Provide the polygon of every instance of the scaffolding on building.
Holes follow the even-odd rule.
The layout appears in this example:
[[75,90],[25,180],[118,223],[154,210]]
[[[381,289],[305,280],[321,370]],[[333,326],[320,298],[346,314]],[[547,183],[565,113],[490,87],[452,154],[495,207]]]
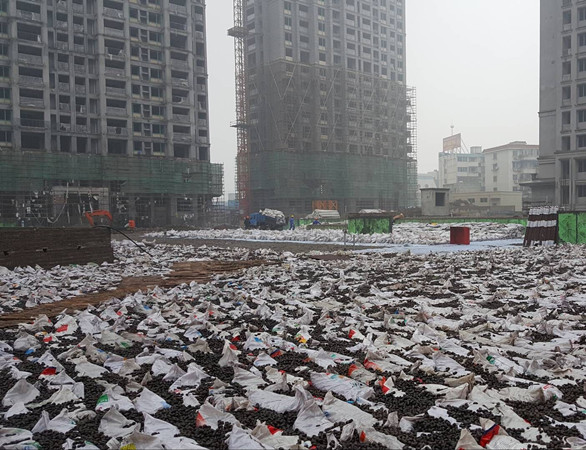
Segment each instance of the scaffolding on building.
[[309,64],[280,59],[248,73],[250,111],[247,121],[250,141],[249,178],[253,209],[269,207],[292,213],[310,213],[313,201],[337,201],[342,213],[374,208],[397,210],[416,205],[417,169],[417,143],[415,90],[397,82],[371,74],[318,64]]
[[408,133],[407,137],[408,151],[408,156],[410,159],[408,163],[409,176],[408,179],[408,206],[413,207],[417,206],[418,189],[417,182],[417,162],[417,104],[416,87],[407,87],[407,129]]
[[248,35],[248,31],[246,27],[244,11],[245,9],[245,0],[234,0],[233,5],[234,23],[234,27],[228,30],[228,35],[234,38],[236,101],[236,121],[231,124],[237,131],[236,183],[236,188],[240,212],[241,215],[246,215],[250,213],[251,201],[250,178],[249,168],[250,162],[249,144],[248,115],[247,81],[246,66],[246,39]]
[[98,209],[111,211],[115,225],[122,226],[132,219],[140,227],[153,227],[174,225],[195,226],[206,226],[209,219],[213,198],[223,195],[223,166],[209,162],[179,159],[69,154],[44,152],[36,153],[1,150],[0,155],[0,226],[72,226],[87,225],[84,214]]

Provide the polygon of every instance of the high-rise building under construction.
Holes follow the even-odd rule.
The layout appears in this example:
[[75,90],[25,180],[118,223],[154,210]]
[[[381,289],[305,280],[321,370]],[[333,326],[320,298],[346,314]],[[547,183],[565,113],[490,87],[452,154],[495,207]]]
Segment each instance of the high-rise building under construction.
[[80,225],[84,223],[84,213],[96,209],[109,210],[118,222],[133,220],[140,226],[191,224],[203,223],[214,196],[222,195],[222,166],[210,163],[208,122],[207,73],[204,0],[0,0],[0,226]]
[[251,210],[270,207],[296,214],[310,212],[317,204],[337,204],[341,213],[370,209],[396,210],[416,205],[416,127],[414,90],[406,87],[405,34],[405,0],[246,0],[244,12],[246,60],[247,122],[249,154],[247,179]]

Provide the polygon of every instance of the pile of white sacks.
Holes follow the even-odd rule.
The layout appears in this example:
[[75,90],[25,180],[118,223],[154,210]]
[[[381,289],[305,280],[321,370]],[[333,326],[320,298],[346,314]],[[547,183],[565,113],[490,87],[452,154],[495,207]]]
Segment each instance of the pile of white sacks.
[[[345,241],[358,244],[415,244],[422,245],[445,244],[450,243],[450,224],[438,224],[402,223],[394,226],[392,234],[352,235],[344,235],[343,230],[327,230],[298,228],[294,230],[275,231],[267,230],[246,230],[242,229],[230,230],[198,230],[182,231],[172,230],[147,234],[148,237],[160,237],[190,239],[228,239],[252,241],[284,241],[330,243],[341,243]],[[470,227],[470,236],[472,241],[480,241],[514,239],[523,238],[526,227],[516,224],[484,223],[463,223],[454,225]]]
[[319,261],[288,253],[278,254],[265,250],[254,253],[206,248],[183,250],[193,258],[265,258],[277,264],[217,277],[213,282],[142,292],[55,318],[39,317],[35,322],[0,331],[0,448],[131,449],[264,448],[461,448],[470,449],[583,448],[586,444],[586,298],[584,294],[586,259],[582,246],[553,248],[512,249],[439,255],[357,255],[349,260]]
[[[175,246],[139,244],[149,253],[139,250],[131,241],[112,241],[116,263],[111,263],[62,266],[45,269],[38,267],[22,267],[11,270],[0,266],[0,314],[15,311],[82,295],[116,288],[123,278],[162,275],[169,273],[174,262],[222,258],[223,250],[212,250],[205,247],[196,250],[191,246]],[[247,258],[248,250],[233,250],[225,254],[231,259]]]

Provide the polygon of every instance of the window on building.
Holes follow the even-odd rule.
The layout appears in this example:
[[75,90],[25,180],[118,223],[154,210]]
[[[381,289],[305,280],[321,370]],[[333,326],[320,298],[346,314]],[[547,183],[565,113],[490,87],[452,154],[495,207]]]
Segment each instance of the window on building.
[[582,198],[586,197],[586,185],[577,185],[576,188],[576,193],[577,197]]
[[578,135],[576,138],[576,142],[577,148],[586,148],[586,135]]
[[576,161],[577,171],[581,173],[582,173],[586,172],[586,159],[579,159],[577,160]]
[[12,117],[12,111],[10,110],[0,110],[0,121],[11,121]]
[[586,71],[586,58],[580,58],[577,63],[578,71],[578,72],[582,72]]
[[586,109],[582,109],[577,111],[577,119],[578,123],[582,123],[586,122]]
[[570,136],[563,136],[561,141],[562,147],[562,151],[570,151],[571,141]]
[[569,125],[571,122],[571,115],[570,111],[565,111],[563,112],[562,113],[562,125]]
[[446,200],[446,194],[442,192],[436,192],[435,197],[435,206],[437,207],[441,207],[445,206]]
[[584,32],[578,34],[578,45],[579,47],[586,46],[586,32]]
[[0,130],[0,142],[11,142],[12,140],[12,133],[13,132],[9,131]]
[[586,20],[586,7],[579,7],[578,10],[578,19],[579,21],[583,21]]
[[578,84],[577,88],[578,92],[578,97],[586,97],[586,83],[580,83],[582,84]]
[[563,23],[564,25],[568,25],[571,24],[572,20],[572,14],[571,10],[568,10],[563,12]]

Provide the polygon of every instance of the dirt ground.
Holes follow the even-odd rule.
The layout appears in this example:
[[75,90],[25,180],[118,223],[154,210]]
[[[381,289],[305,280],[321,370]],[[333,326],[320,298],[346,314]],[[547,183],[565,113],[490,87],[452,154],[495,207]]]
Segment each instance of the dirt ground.
[[[138,242],[143,240],[159,244],[182,245],[192,245],[196,247],[203,246],[225,248],[244,248],[252,250],[263,249],[267,248],[279,252],[305,253],[313,251],[330,252],[337,252],[345,250],[375,249],[379,247],[354,245],[348,244],[346,248],[342,245],[338,245],[314,243],[283,242],[250,241],[228,240],[202,239],[155,238],[143,236],[147,233],[138,232],[128,235]],[[126,239],[121,234],[113,233],[112,238],[116,240]]]

